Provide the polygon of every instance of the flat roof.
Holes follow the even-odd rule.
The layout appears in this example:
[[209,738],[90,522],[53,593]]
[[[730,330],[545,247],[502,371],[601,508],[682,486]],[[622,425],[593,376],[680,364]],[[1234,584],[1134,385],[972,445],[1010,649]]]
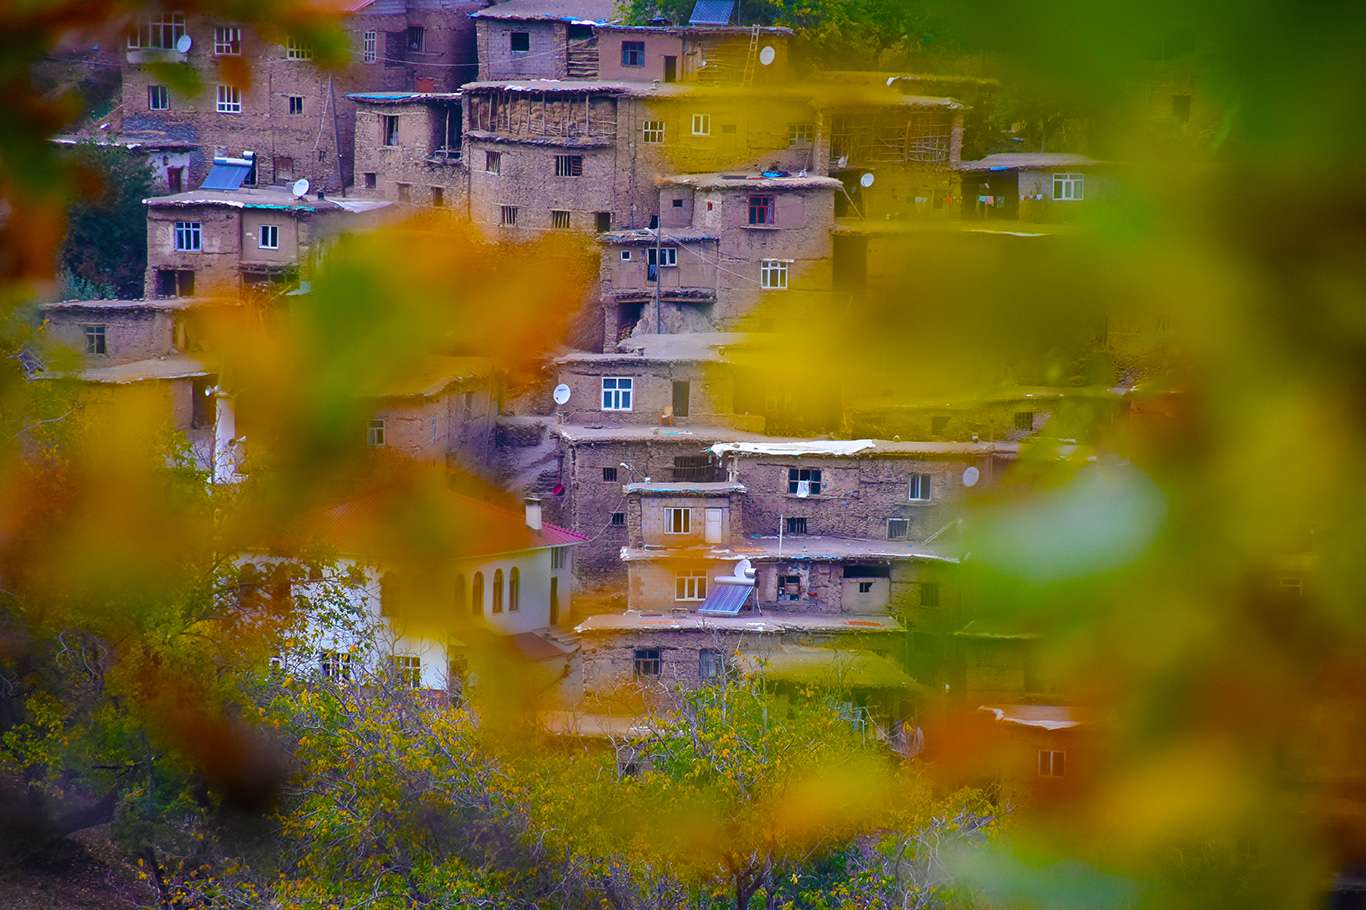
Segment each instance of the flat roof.
[[362,103],[373,104],[393,104],[450,101],[457,101],[463,99],[463,92],[361,92],[347,93],[346,98]]
[[33,378],[51,380],[66,379],[92,383],[121,385],[147,381],[163,381],[207,376],[210,372],[204,363],[198,359],[184,356],[166,356],[98,367],[94,367],[70,373],[36,373]]
[[375,398],[400,398],[431,397],[439,394],[454,383],[489,377],[492,373],[492,362],[489,358],[440,356],[429,358],[413,365],[409,371],[381,385],[366,391],[362,397]]
[[585,24],[602,24],[617,20],[619,16],[616,0],[503,0],[491,6],[469,14],[473,18],[520,20],[551,20]]
[[62,134],[52,137],[50,141],[59,145],[74,145],[88,143],[104,147],[120,147],[132,151],[144,149],[185,151],[198,148],[198,143],[185,139],[166,136],[122,133],[113,135]]
[[391,206],[389,201],[359,199],[342,197],[336,198],[296,197],[290,189],[285,187],[244,187],[236,190],[196,189],[170,195],[151,197],[141,201],[150,207],[173,207],[210,206],[249,209],[262,209],[308,213],[328,211],[343,211],[359,213]]
[[1011,704],[1004,705],[979,705],[979,711],[993,715],[997,722],[1013,725],[1053,731],[1070,729],[1091,723],[1088,718],[1084,718],[1075,707],[1062,705]]
[[772,634],[804,631],[878,633],[905,631],[894,617],[883,615],[752,613],[733,616],[718,616],[695,613],[662,613],[627,611],[623,613],[608,613],[589,616],[574,629],[578,634],[643,631],[682,632],[709,631]]
[[874,455],[940,457],[964,456],[981,457],[999,454],[1017,455],[1020,448],[1019,443],[1007,442],[910,441],[869,439],[855,440],[779,440],[770,438],[761,440],[718,442],[711,447],[712,453],[718,455],[730,454],[749,457],[842,457]]
[[1004,170],[1063,167],[1091,167],[1103,165],[1107,163],[1084,155],[1069,153],[1002,153],[989,155],[978,160],[962,161],[956,166],[958,170],[970,172],[987,172],[995,170]]
[[651,481],[626,484],[625,493],[714,495],[745,492],[744,486],[737,482],[658,482]]
[[39,305],[39,310],[43,312],[63,311],[84,312],[133,312],[145,310],[150,311],[178,311],[196,307],[213,306],[240,306],[241,302],[235,298],[217,297],[203,297],[201,298],[180,298],[68,300],[44,303]]
[[554,362],[563,364],[584,363],[617,364],[626,363],[683,362],[720,362],[725,360],[724,349],[745,343],[749,337],[743,333],[721,332],[653,334],[629,337],[617,343],[618,352],[601,353],[576,351],[559,356]]
[[570,443],[578,443],[652,441],[692,443],[703,449],[720,440],[748,439],[761,440],[767,437],[734,429],[730,427],[714,425],[690,425],[686,427],[666,427],[650,424],[596,425],[550,424],[548,430]]
[[767,176],[762,172],[717,172],[713,173],[668,175],[658,178],[657,184],[663,186],[686,186],[703,189],[731,189],[744,190],[753,189],[784,190],[825,189],[834,190],[842,188],[841,182],[834,178],[817,175],[788,174],[783,176]]
[[685,242],[715,241],[719,239],[716,233],[693,227],[676,227],[674,228],[661,228],[657,231],[649,228],[639,228],[619,229],[598,235],[598,242],[606,244],[655,244],[657,237],[660,242]]
[[[777,536],[755,536],[743,538],[727,546],[710,547],[700,551],[688,551],[687,556],[722,561],[733,561],[743,558],[761,561],[832,561],[855,560],[883,561],[906,560],[939,562],[955,564],[960,560],[945,547],[906,541],[825,536],[784,535],[780,548]],[[678,548],[652,547],[622,547],[620,560],[627,562],[677,558],[681,554]]]

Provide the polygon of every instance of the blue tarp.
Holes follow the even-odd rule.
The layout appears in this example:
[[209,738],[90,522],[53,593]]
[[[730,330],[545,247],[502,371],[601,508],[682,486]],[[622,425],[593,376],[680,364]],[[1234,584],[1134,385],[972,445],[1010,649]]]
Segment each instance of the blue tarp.
[[704,602],[699,609],[699,613],[714,615],[737,615],[754,589],[753,585],[713,583]]
[[220,163],[214,162],[200,189],[233,190],[239,189],[250,171],[250,165]]
[[734,0],[696,0],[689,22],[690,25],[711,25],[724,26],[730,23],[735,5]]

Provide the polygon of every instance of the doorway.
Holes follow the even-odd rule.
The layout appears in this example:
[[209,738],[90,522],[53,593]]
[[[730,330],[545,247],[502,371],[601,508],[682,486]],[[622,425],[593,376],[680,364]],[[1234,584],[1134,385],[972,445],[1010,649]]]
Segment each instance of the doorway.
[[672,381],[672,414],[676,418],[689,416],[690,393],[690,381]]
[[663,81],[669,83],[677,81],[677,62],[678,58],[676,56],[666,55],[663,59],[664,64]]

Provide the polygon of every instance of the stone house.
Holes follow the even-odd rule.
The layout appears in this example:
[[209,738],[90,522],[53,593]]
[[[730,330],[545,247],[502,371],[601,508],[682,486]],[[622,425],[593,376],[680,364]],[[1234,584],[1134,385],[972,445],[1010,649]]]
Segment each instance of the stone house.
[[495,410],[492,365],[486,358],[464,357],[433,357],[406,379],[369,394],[375,405],[367,416],[363,439],[368,447],[394,452],[418,461],[459,464],[466,469],[478,469],[490,462],[493,454]]
[[[287,183],[304,176],[319,188],[337,192],[352,182],[354,107],[345,95],[354,90],[453,90],[475,73],[472,12],[485,4],[476,0],[358,0],[347,5],[345,26],[352,40],[352,62],[338,71],[326,71],[314,65],[312,49],[289,38],[283,44],[229,20],[170,10],[150,13],[130,27],[122,71],[122,102],[110,126],[124,139],[153,138],[183,142],[193,146],[184,170],[170,177],[166,186],[173,191],[200,183],[215,156],[255,157],[253,182],[263,185]],[[195,70],[204,89],[198,96],[184,97],[167,84],[155,66],[167,62],[187,64]]]
[[961,176],[962,216],[966,218],[1013,220],[1050,223],[1075,220],[1116,194],[1112,164],[1076,154],[1060,153],[1011,153],[988,155],[978,160],[960,162],[956,168]]
[[[388,205],[381,201],[326,197],[322,192],[300,198],[287,189],[240,186],[234,189],[200,189],[143,200],[148,209],[148,259],[144,293],[149,298],[185,297],[208,292],[234,293],[243,287],[291,284],[327,235],[344,227],[361,227],[373,220],[369,216]],[[242,171],[250,166],[243,159],[219,159],[218,169]]]
[[348,96],[357,105],[355,147],[357,185],[367,197],[377,197],[397,203],[447,208],[464,215],[468,210],[469,173],[463,152],[463,113],[461,93],[398,93],[354,93]]

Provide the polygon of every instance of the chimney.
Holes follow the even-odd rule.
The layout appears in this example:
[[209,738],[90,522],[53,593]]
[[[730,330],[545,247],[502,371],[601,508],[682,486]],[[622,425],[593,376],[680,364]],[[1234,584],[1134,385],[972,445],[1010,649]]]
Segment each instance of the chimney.
[[535,496],[528,496],[524,498],[525,510],[525,520],[528,527],[534,531],[540,531],[542,528],[542,510],[540,497]]

